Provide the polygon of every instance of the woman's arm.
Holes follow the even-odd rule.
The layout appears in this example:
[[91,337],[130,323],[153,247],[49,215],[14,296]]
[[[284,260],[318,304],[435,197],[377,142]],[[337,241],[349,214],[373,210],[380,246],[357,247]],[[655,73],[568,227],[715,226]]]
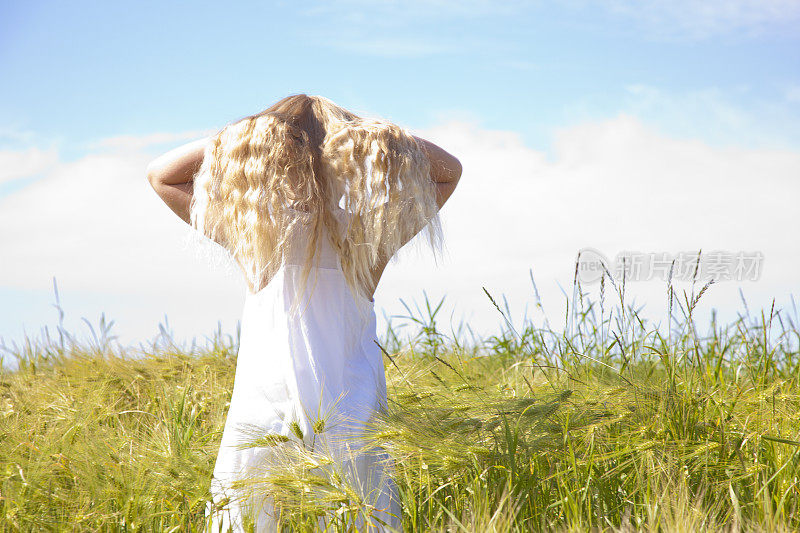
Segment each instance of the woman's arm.
[[189,143],[172,150],[158,157],[149,164],[146,170],[148,181],[156,192],[172,211],[186,223],[190,223],[190,206],[193,190],[193,177],[200,167],[203,160],[205,148],[210,138],[206,137]]
[[[166,153],[149,163],[146,171],[148,180],[155,191],[167,205],[174,212],[186,223],[190,223],[190,203],[192,198],[194,185],[193,178],[203,163],[205,148],[211,137],[207,137],[181,146]],[[250,284],[248,272],[239,261],[234,260],[243,273],[248,284]]]
[[462,171],[462,167],[460,161],[454,156],[435,144],[419,137],[413,136],[424,149],[427,153],[431,164],[431,177],[437,186],[437,204],[440,210],[451,195],[459,182]]

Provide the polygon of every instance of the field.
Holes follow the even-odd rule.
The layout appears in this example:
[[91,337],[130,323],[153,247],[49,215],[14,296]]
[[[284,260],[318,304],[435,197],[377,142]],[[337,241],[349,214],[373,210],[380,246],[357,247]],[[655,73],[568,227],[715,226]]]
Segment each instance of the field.
[[[800,531],[800,326],[796,315],[772,308],[744,314],[734,323],[696,325],[693,313],[706,287],[685,294],[666,287],[673,327],[665,334],[638,317],[637,310],[625,304],[624,289],[604,278],[604,295],[596,302],[584,298],[580,284],[563,331],[551,329],[547,321],[503,328],[497,335],[468,344],[441,331],[437,321],[441,303],[426,302],[420,313],[408,311],[416,334],[403,338],[391,328],[381,336],[390,403],[369,434],[394,457],[406,531]],[[204,346],[176,346],[167,335],[134,355],[114,352],[110,325],[102,322],[92,342],[79,343],[64,331],[3,349],[19,359],[19,369],[0,374],[0,523],[3,531],[202,531],[211,475],[229,402],[236,362],[237,336],[216,332]],[[357,513],[369,513],[369,506],[335,476],[309,466],[325,460],[308,453],[262,484],[279,498],[294,529],[301,531],[328,505],[331,531],[347,531]],[[499,302],[487,292],[487,304],[506,314]],[[278,445],[263,436],[253,446]]]

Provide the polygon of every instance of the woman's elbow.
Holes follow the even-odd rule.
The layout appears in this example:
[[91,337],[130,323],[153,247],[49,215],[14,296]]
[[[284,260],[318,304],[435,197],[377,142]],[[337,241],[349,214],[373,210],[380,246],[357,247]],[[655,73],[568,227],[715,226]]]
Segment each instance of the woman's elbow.
[[160,177],[159,168],[155,161],[153,161],[147,165],[145,172],[147,180],[151,185],[155,188],[158,183],[160,183]]
[[457,183],[461,176],[463,170],[460,160],[453,156],[452,155],[450,159],[444,167],[443,177],[442,181],[447,182]]
[[454,178],[456,181],[459,180],[462,174],[463,168],[461,163],[460,160],[454,157],[453,159],[454,163],[453,172]]

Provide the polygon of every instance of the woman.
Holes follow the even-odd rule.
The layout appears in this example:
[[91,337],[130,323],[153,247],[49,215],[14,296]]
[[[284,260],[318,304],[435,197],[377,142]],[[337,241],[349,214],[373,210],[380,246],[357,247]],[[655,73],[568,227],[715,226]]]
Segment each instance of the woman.
[[284,98],[262,112],[227,125],[219,133],[164,154],[148,166],[148,178],[155,191],[178,216],[203,235],[223,246],[243,271],[248,289],[243,315],[234,387],[212,482],[213,507],[208,514],[213,528],[242,530],[245,516],[253,518],[257,530],[275,531],[277,515],[270,496],[245,495],[242,480],[255,473],[270,473],[288,450],[321,447],[335,459],[334,467],[342,467],[347,481],[366,489],[375,509],[371,526],[383,523],[401,530],[401,511],[389,464],[379,450],[366,451],[357,434],[377,411],[386,407],[386,384],[380,347],[375,343],[376,327],[373,294],[390,257],[424,228],[434,249],[442,237],[438,211],[454,191],[462,172],[459,160],[439,147],[386,120],[361,118],[323,97],[297,94]]

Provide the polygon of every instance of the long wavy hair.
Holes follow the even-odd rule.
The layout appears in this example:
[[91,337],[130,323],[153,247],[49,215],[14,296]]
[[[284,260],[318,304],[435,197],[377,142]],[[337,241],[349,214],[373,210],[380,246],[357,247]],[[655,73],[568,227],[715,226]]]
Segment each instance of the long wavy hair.
[[[406,129],[380,118],[363,118],[337,105],[325,97],[295,94],[280,100],[262,112],[228,124],[210,139],[194,181],[190,225],[202,234],[223,246],[245,271],[249,290],[254,293],[264,287],[279,269],[287,255],[292,227],[299,223],[297,210],[307,213],[302,222],[310,228],[301,279],[302,293],[306,291],[320,239],[328,238],[336,253],[349,287],[365,298],[375,290],[372,273],[375,266],[392,258],[399,248],[421,230],[427,228],[427,239],[435,251],[441,247],[441,227],[436,200],[436,187],[430,176],[430,161],[424,149]],[[343,219],[334,216],[334,212],[343,210],[351,215]]]

